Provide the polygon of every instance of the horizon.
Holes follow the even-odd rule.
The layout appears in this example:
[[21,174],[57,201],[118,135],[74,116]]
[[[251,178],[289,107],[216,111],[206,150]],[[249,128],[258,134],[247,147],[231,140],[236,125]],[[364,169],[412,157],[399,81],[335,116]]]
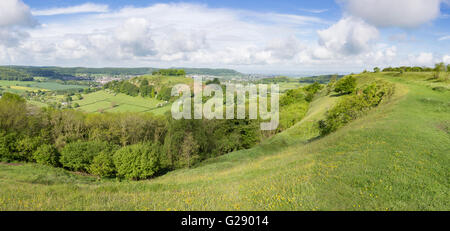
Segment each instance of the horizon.
[[228,1],[224,2],[210,1],[171,1],[167,3],[160,1],[131,1],[79,0],[62,2],[26,0],[5,0],[0,3],[0,65],[78,67],[98,68],[111,67],[133,68],[140,67],[167,68],[171,67],[232,69],[246,74],[301,75],[344,74],[357,73],[377,67],[398,66],[431,66],[439,62],[450,63],[450,4],[449,0],[381,1],[368,0],[289,1]]

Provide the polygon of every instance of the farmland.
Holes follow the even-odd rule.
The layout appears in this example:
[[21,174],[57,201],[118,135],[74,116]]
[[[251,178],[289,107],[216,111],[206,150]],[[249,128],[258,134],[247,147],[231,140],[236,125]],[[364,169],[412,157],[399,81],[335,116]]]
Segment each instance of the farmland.
[[160,107],[165,104],[165,102],[152,98],[135,97],[126,95],[121,93],[114,93],[103,90],[88,94],[83,94],[83,99],[79,100],[75,100],[71,103],[75,104],[76,103],[81,106],[77,109],[87,112],[97,112],[101,111],[106,112],[149,112],[164,113],[166,109],[170,110],[170,107]]
[[55,82],[49,82],[27,81],[14,81],[0,80],[0,88],[1,88],[6,91],[9,91],[17,93],[22,93],[26,91],[39,91],[37,90],[46,91],[55,91],[59,90],[78,89],[83,89],[84,87],[85,86],[75,85],[67,85]]
[[319,137],[319,131],[315,124],[326,116],[326,112],[342,98],[333,94],[329,95],[322,92],[312,102],[305,117],[294,126],[252,148],[233,152],[226,155],[207,160],[193,167],[176,170],[155,178],[139,181],[117,180],[77,174],[62,169],[34,164],[0,164],[0,210],[375,210],[380,211],[403,210],[447,210],[449,206],[448,196],[450,164],[449,147],[449,103],[450,95],[448,80],[433,80],[430,73],[409,73],[401,75],[387,72],[383,73],[368,73],[356,75],[358,86],[378,80],[384,80],[395,85],[395,93],[391,100],[328,136]]

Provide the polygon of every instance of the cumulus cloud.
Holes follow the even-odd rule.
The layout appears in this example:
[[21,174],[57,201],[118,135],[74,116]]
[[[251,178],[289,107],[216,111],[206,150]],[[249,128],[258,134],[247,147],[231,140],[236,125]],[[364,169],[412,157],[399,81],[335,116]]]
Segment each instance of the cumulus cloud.
[[25,38],[28,38],[29,34],[20,30],[0,28],[0,45],[2,45],[6,47],[14,47],[19,45],[21,41]]
[[34,10],[33,9],[32,14],[36,16],[47,16],[58,15],[66,14],[87,13],[104,13],[109,11],[109,7],[108,5],[100,4],[86,3],[84,4],[75,6],[59,8],[54,8],[42,10]]
[[[148,66],[161,67],[182,66],[205,67],[228,67],[240,70],[260,70],[264,69],[281,70],[311,68],[322,69],[325,65],[328,69],[357,71],[368,65],[394,65],[397,58],[397,47],[380,43],[378,29],[357,16],[347,16],[333,24],[319,18],[300,15],[258,12],[234,9],[212,8],[205,5],[181,3],[172,4],[157,4],[146,7],[126,7],[116,10],[108,10],[108,6],[98,9],[96,13],[83,15],[79,17],[67,17],[71,20],[53,20],[45,19],[45,24],[25,31],[17,29],[19,22],[15,26],[0,28],[0,62],[16,64],[41,65],[94,66]],[[42,11],[34,11],[35,14],[46,15],[65,14],[95,11],[95,7],[88,10],[81,10],[75,7]],[[424,61],[422,57],[405,57]],[[329,28],[317,31],[317,26]]]
[[423,52],[417,55],[410,55],[409,57],[409,61],[411,65],[416,66],[432,66],[435,62],[433,54],[428,52]]
[[450,55],[445,55],[443,58],[443,62],[447,64],[450,64]]
[[0,3],[0,27],[19,26],[32,26],[36,24],[36,22],[33,18],[31,14],[28,6],[24,4],[21,0],[2,0]]
[[337,0],[342,3],[346,11],[352,15],[359,17],[374,25],[381,27],[393,27],[414,28],[438,18],[440,14],[440,5],[444,0],[394,0],[396,1],[388,0]]
[[336,54],[349,55],[356,55],[369,50],[370,46],[370,43],[378,38],[379,34],[378,30],[374,27],[357,18],[351,17],[346,17],[341,20],[327,29],[318,31],[320,49],[317,52],[317,56],[321,57],[329,55],[324,49]]
[[[33,18],[30,12],[29,7],[19,0],[2,0],[0,3],[0,46],[5,48],[14,47],[18,46],[23,40],[29,37],[29,34],[22,29],[25,27],[32,27],[37,25],[37,21]],[[8,52],[3,51],[4,56]]]
[[[313,25],[326,23],[319,18],[287,14],[263,13],[240,10],[210,8],[204,5],[179,3],[181,4],[156,4],[145,8],[131,7],[126,7],[116,11],[86,15],[63,23],[52,21],[30,31],[31,38],[20,48],[35,49],[33,53],[28,56],[34,56],[35,61],[30,63],[40,62],[40,57],[48,58],[46,65],[73,65],[70,61],[85,62],[77,65],[154,65],[165,65],[169,66],[182,65],[199,66],[246,65],[287,62],[291,63],[300,60],[305,46],[295,35],[301,30],[313,32]],[[55,50],[45,49],[52,46]]]

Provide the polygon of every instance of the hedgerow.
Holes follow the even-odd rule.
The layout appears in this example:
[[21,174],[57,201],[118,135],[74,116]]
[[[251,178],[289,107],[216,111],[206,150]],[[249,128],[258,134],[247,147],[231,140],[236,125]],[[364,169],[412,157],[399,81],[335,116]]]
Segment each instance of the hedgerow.
[[392,96],[394,92],[394,85],[384,81],[378,81],[366,86],[361,90],[357,90],[355,94],[343,97],[333,108],[328,111],[324,120],[320,120],[318,125],[322,136],[334,132],[339,128],[356,119],[363,115],[371,109],[377,106],[385,100]]

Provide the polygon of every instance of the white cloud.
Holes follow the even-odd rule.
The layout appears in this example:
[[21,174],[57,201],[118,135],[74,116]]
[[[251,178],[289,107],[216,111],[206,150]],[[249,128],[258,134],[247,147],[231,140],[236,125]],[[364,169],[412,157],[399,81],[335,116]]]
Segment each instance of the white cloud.
[[[298,15],[267,13],[260,13],[248,11],[227,9],[214,9],[203,5],[191,4],[157,4],[145,8],[127,7],[117,11],[86,15],[66,22],[52,21],[30,31],[30,39],[20,48],[35,50],[26,58],[35,60],[30,63],[36,63],[42,65],[71,65],[75,65],[98,66],[114,65],[151,66],[176,66],[180,65],[195,66],[249,65],[258,64],[293,63],[301,60],[305,60],[303,51],[305,46],[295,35],[304,31],[313,31],[313,25],[326,23],[318,18]],[[46,63],[42,63],[41,57],[47,57]],[[18,55],[22,52],[16,52],[9,55]],[[54,50],[46,49],[53,46]]]
[[55,8],[40,10],[34,10],[33,9],[32,14],[36,16],[47,16],[56,15],[66,14],[87,13],[104,13],[109,11],[109,6],[107,5],[101,4],[85,3],[85,4],[74,6],[62,8]]
[[[19,0],[2,0],[0,3],[0,48],[4,48],[17,47],[25,39],[29,36],[27,32],[23,31],[23,27],[31,27],[37,25],[37,21],[34,20],[30,12],[29,7]],[[2,51],[4,57],[8,53],[10,52]]]
[[24,4],[21,0],[0,0],[0,27],[21,26],[32,26],[36,24],[36,21],[33,19],[28,6]]
[[450,55],[445,55],[443,58],[443,62],[447,64],[450,64]]
[[[377,39],[379,35],[378,30],[374,27],[366,23],[360,19],[352,17],[347,17],[342,19],[338,22],[329,28],[325,30],[318,31],[319,39],[319,44],[320,46],[337,55],[356,55],[369,50],[371,42]],[[323,55],[326,52],[322,51],[317,51]]]
[[382,27],[394,27],[413,28],[431,21],[439,17],[440,13],[440,5],[444,0],[368,0],[337,0],[344,5],[345,10],[352,15],[359,17],[374,25]]
[[439,38],[438,41],[450,40],[448,39],[450,39],[450,35],[446,36],[444,36]]
[[328,11],[328,9],[311,9],[299,8],[300,12],[301,11],[312,13],[317,14],[323,13]]
[[410,55],[409,58],[410,65],[415,66],[430,66],[434,65],[435,62],[433,54],[428,52],[423,52],[418,55]]
[[[283,71],[293,70],[297,71],[310,70],[356,71],[375,66],[396,65],[401,60],[410,58],[424,61],[422,57],[398,57],[397,47],[386,44],[380,44],[378,29],[358,17],[348,16],[333,24],[316,17],[289,14],[265,13],[233,9],[213,8],[203,5],[182,3],[180,4],[157,4],[142,8],[134,7],[126,7],[118,10],[99,13],[85,14],[76,17],[62,16],[60,20],[45,19],[45,23],[38,27],[30,28],[26,31],[15,28],[0,28],[0,63],[35,65],[88,66],[134,66],[167,67],[178,66],[234,68],[243,71],[262,71],[266,70]],[[325,26],[329,28],[317,31],[318,27]],[[60,12],[55,10],[51,14]]]
[[21,41],[25,38],[28,38],[29,34],[20,30],[12,29],[4,29],[0,28],[0,46],[10,47],[14,47],[19,45]]

